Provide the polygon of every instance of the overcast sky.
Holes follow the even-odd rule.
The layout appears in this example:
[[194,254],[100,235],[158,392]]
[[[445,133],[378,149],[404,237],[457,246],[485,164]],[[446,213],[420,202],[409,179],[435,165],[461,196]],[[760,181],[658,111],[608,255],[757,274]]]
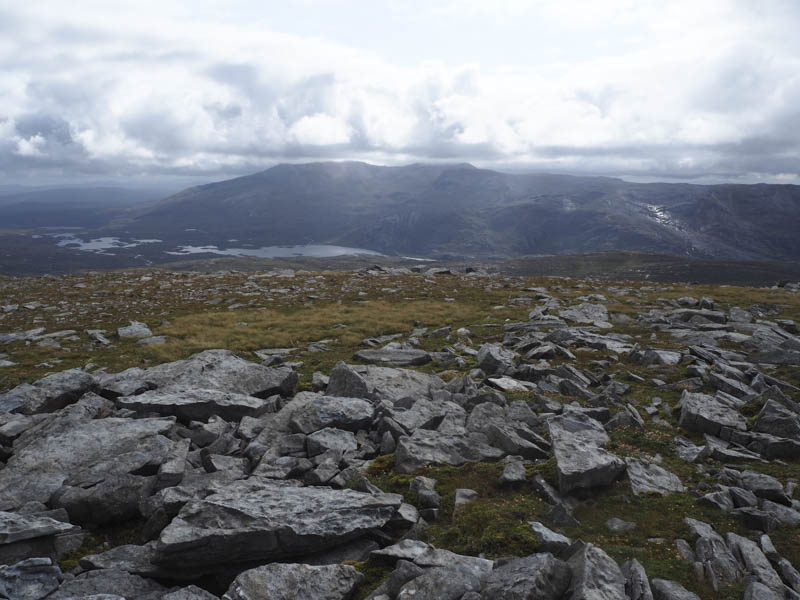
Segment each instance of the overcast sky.
[[465,160],[484,167],[612,175],[641,180],[800,182],[800,0],[283,0],[135,0],[0,0],[0,183],[40,183],[100,180],[141,181],[156,178],[217,179],[260,170],[279,162],[354,158],[380,164]]

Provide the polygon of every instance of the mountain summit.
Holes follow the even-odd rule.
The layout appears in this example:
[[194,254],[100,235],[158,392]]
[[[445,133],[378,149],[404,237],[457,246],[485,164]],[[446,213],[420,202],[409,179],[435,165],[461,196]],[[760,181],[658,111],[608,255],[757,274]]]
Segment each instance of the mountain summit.
[[701,185],[659,183],[639,184],[612,178],[541,174],[512,174],[477,168],[468,164],[385,167],[356,162],[326,162],[303,164],[282,164],[252,175],[190,188],[139,211],[121,227],[126,233],[174,240],[191,230],[211,241],[235,240],[264,245],[323,243],[365,248],[391,254],[442,257],[510,257],[539,254],[564,254],[618,249],[714,258],[791,261],[800,260],[800,240],[796,234],[800,218],[800,187],[788,185]]

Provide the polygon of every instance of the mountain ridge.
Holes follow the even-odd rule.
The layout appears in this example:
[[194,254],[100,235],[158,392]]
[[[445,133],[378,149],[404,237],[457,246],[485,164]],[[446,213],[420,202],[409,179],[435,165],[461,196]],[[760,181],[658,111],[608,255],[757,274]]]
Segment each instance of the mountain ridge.
[[131,211],[108,229],[133,234],[170,238],[187,230],[197,230],[198,236],[218,241],[230,239],[263,245],[326,243],[371,249],[390,255],[414,254],[439,258],[506,258],[537,254],[564,254],[611,250],[631,250],[706,258],[800,261],[800,242],[794,232],[800,222],[800,186],[761,184],[696,185],[683,183],[633,183],[614,178],[537,173],[523,174],[499,172],[462,163],[387,167],[352,161],[277,165],[262,172],[190,188],[148,206]]

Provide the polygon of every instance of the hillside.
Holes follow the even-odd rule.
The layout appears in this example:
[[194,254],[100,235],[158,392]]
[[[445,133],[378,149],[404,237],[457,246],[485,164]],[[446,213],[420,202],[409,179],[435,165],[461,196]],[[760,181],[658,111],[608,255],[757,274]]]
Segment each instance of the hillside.
[[158,269],[0,280],[0,565],[0,587],[8,598],[69,598],[111,593],[132,600],[280,597],[392,600],[436,597],[456,600],[625,598],[710,599],[794,598],[799,592],[800,450],[800,282],[767,288],[510,276],[479,269],[374,267],[350,271],[173,271]]
[[481,258],[623,250],[719,259],[800,261],[800,238],[795,234],[800,220],[800,187],[784,185],[740,185],[636,184],[610,178],[533,174],[508,174],[462,165],[384,167],[348,162],[280,165],[256,174],[188,189],[113,223],[112,234],[219,243],[232,239],[258,245],[322,243],[374,250],[391,255],[431,256],[441,258]]

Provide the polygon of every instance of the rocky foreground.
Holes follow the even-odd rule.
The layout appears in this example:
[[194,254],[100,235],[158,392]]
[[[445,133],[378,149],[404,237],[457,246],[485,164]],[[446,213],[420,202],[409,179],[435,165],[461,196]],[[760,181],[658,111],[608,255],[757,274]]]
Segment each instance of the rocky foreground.
[[[375,600],[606,599],[686,599],[703,597],[800,598],[800,564],[790,558],[800,537],[800,500],[795,499],[800,468],[800,337],[794,321],[777,317],[780,307],[757,305],[719,309],[713,299],[684,297],[645,307],[635,289],[613,286],[578,297],[535,286],[510,301],[528,307],[528,320],[463,327],[419,328],[383,338],[369,338],[351,358],[303,384],[290,349],[261,349],[259,364],[225,349],[207,350],[184,360],[116,372],[69,369],[0,393],[0,574],[0,598],[17,599],[325,599],[370,598]],[[490,500],[471,487],[446,490],[435,475],[486,463],[497,465],[491,488],[533,499],[541,506],[514,524],[531,542],[524,546],[502,537],[492,552],[473,557],[433,544],[440,522],[452,527],[489,512]],[[655,504],[669,498],[690,499],[672,516],[684,537],[643,541],[669,549],[667,565],[683,582],[648,573],[649,561],[632,558],[618,563],[600,541],[646,525],[627,520],[626,503]],[[579,520],[614,485],[618,516],[605,522],[603,538]],[[88,549],[94,533],[129,523],[135,543]],[[610,311],[601,292],[628,299],[626,313]],[[666,439],[657,453],[645,444],[632,448],[619,440]],[[135,323],[118,331],[115,338],[152,336]],[[483,326],[494,328],[495,342],[475,343]],[[651,334],[645,338],[624,332],[634,324]],[[783,290],[796,303],[797,285]]]

